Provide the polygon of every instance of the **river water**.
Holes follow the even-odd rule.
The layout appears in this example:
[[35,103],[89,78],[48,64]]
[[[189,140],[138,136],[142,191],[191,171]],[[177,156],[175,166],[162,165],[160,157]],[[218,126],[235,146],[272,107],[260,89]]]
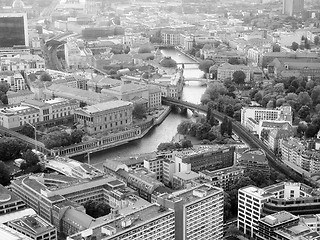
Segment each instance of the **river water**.
[[[191,118],[191,114],[185,115],[180,115],[182,114],[172,112],[168,116],[162,123],[162,124],[152,129],[144,138],[110,149],[105,150],[100,152],[90,154],[91,164],[95,165],[100,169],[105,159],[110,158],[122,157],[142,153],[151,152],[156,150],[158,145],[163,142],[169,142],[177,132],[177,127],[179,123],[187,118]],[[199,82],[188,82],[184,87],[182,99],[194,103],[200,103],[200,99],[206,87],[201,86]],[[194,61],[174,49],[165,49],[161,51],[164,56],[170,56],[178,63],[194,63]],[[184,73],[185,78],[202,78],[203,72],[199,70],[197,64],[185,64],[185,68]],[[80,161],[86,161],[87,157],[83,156],[79,156],[74,158]]]

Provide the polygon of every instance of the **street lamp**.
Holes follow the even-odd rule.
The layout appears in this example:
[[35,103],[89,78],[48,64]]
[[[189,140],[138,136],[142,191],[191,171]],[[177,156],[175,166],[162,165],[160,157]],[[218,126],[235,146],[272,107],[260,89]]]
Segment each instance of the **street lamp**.
[[35,144],[34,142],[35,148],[35,150],[37,150],[37,146],[36,131],[36,127],[30,123],[29,122],[25,122],[34,129],[34,136]]

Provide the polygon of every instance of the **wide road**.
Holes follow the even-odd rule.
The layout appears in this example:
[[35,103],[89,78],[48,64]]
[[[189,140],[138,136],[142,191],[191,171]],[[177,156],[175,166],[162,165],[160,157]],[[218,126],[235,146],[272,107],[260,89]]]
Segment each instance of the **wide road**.
[[[248,129],[241,125],[241,123],[231,118],[224,114],[214,110],[212,113],[218,120],[222,121],[226,116],[232,122],[233,132],[237,134],[244,142],[248,144],[250,148],[259,148],[265,151],[266,155],[268,161],[270,166],[286,175],[288,177],[298,182],[303,182],[309,185],[314,186],[320,185],[311,179],[303,177],[288,166],[279,160],[271,149],[259,139],[254,135],[248,131]],[[207,106],[199,105],[169,98],[163,98],[163,104],[168,105],[174,105],[180,107],[198,111],[207,112]]]

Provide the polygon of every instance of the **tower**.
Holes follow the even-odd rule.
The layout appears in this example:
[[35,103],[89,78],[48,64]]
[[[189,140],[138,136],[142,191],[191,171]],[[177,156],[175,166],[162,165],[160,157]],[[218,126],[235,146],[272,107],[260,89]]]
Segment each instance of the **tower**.
[[304,8],[304,0],[283,0],[283,14],[290,15],[288,16],[293,16],[294,14],[303,12]]

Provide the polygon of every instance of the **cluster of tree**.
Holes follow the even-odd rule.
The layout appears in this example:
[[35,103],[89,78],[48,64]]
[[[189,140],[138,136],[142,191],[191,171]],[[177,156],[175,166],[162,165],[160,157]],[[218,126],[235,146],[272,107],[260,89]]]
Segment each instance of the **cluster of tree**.
[[6,186],[10,184],[10,171],[7,165],[2,161],[0,161],[0,183],[1,185]]
[[158,43],[158,44],[162,43],[161,30],[156,31],[154,34],[153,33],[150,37],[150,42],[153,43]]
[[40,81],[45,82],[51,82],[52,81],[52,77],[46,72],[43,72],[40,76]]
[[160,61],[160,65],[163,67],[170,68],[176,68],[177,66],[177,64],[175,60],[174,60],[170,57],[166,57],[164,58]]
[[138,49],[138,53],[142,54],[145,53],[151,53],[151,47],[149,46],[142,46]]
[[237,87],[234,81],[230,79],[226,79],[223,84],[216,82],[209,85],[204,93],[201,98],[201,103],[208,106],[210,109],[219,111],[226,114],[231,117],[232,117],[238,121],[240,121],[241,117],[240,111],[242,107],[247,105],[247,102],[242,101],[237,98],[234,92],[236,91]]
[[303,36],[302,37],[302,44],[299,45],[297,42],[292,42],[291,48],[294,52],[295,51],[299,49],[303,50],[306,49],[310,49],[311,47],[309,40]]
[[185,139],[180,142],[181,143],[175,142],[176,143],[170,142],[160,143],[157,148],[157,151],[168,151],[180,149],[189,148],[193,147],[192,141]]
[[109,214],[111,212],[111,208],[109,205],[102,201],[88,200],[88,201],[83,204],[85,205],[83,205],[86,210],[86,213],[90,216],[94,218],[98,218]]
[[37,173],[42,171],[41,167],[39,163],[39,157],[33,152],[29,149],[28,150],[23,153],[22,152],[21,158],[25,160],[26,161],[22,163],[20,167],[24,172],[25,173]]
[[200,49],[202,49],[203,48],[205,44],[204,43],[200,43],[196,44],[194,40],[192,48],[188,51],[188,55],[189,54],[196,57],[200,57]]
[[209,59],[205,60],[204,60],[200,62],[198,68],[199,66],[199,69],[205,73],[209,73],[210,67],[211,67],[216,63],[212,60]]
[[147,112],[146,108],[144,104],[135,104],[132,112],[133,118],[140,119],[142,119],[146,117],[146,112]]
[[0,152],[1,160],[5,162],[13,160],[19,158],[21,158],[21,154],[29,149],[29,148],[26,144],[19,141],[15,138],[6,137],[2,137],[0,140]]
[[70,134],[65,131],[57,130],[59,129],[54,129],[53,131],[49,132],[41,137],[41,141],[44,143],[47,148],[51,149],[57,147],[61,147],[68,146],[73,144],[80,143],[84,134],[85,133],[81,130],[76,129],[71,132]]

